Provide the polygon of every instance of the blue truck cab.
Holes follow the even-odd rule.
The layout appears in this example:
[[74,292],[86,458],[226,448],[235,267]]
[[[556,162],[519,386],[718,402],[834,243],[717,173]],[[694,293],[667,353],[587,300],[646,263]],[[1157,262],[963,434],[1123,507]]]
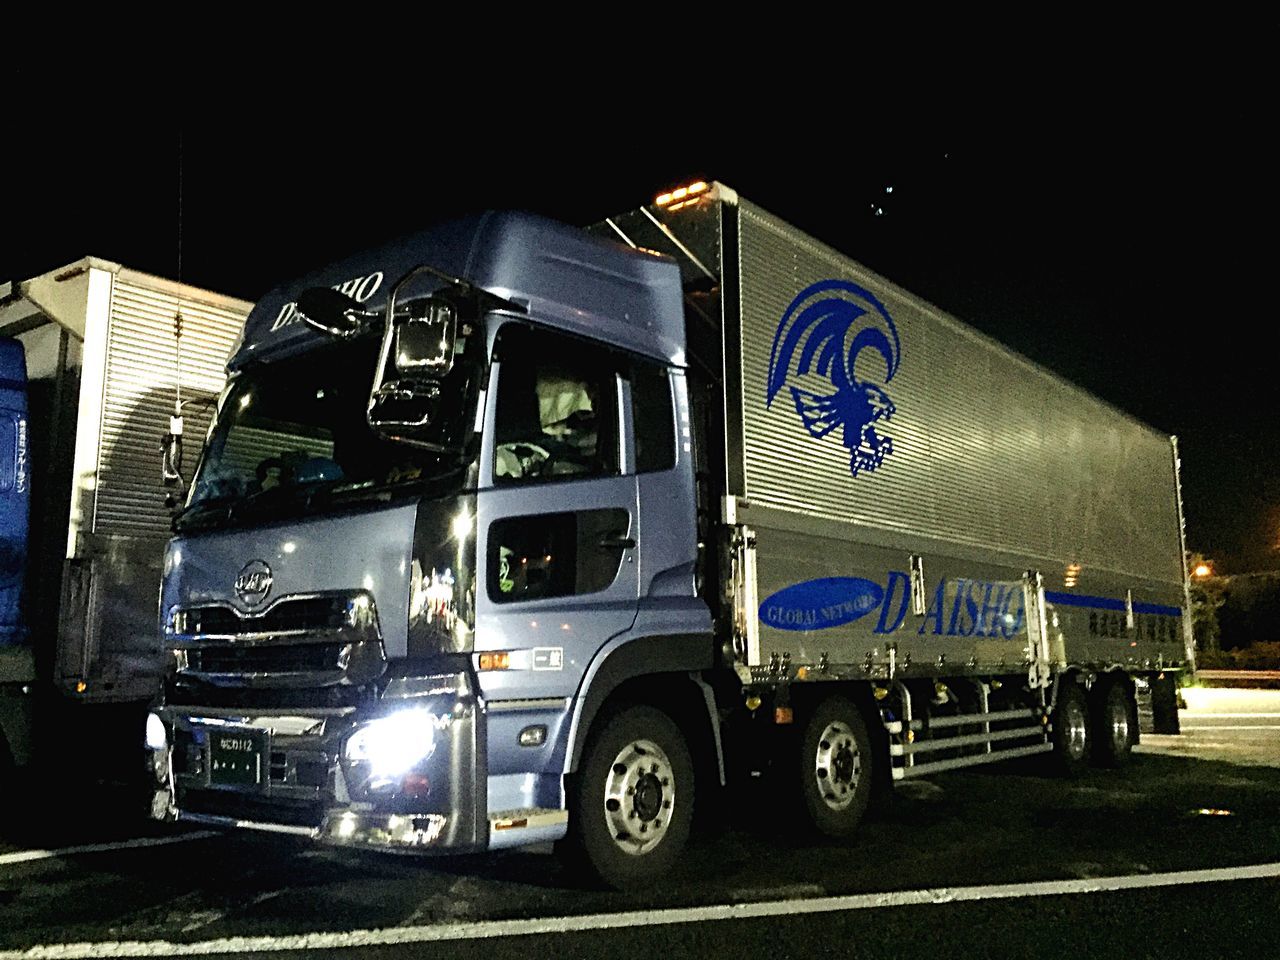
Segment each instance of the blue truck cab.
[[[295,830],[338,842],[453,850],[491,849],[565,837],[583,751],[608,751],[610,784],[616,837],[632,819],[633,840],[614,844],[604,872],[627,873],[670,830],[687,831],[691,762],[685,747],[661,737],[685,714],[709,732],[711,696],[699,674],[714,662],[710,611],[694,583],[698,554],[681,279],[675,263],[528,214],[491,213],[430,230],[338,264],[270,293],[254,308],[166,559],[160,625],[173,658],[163,706],[148,722],[158,781],[154,816]],[[618,693],[639,683],[654,688],[645,701],[671,704],[655,732],[644,725],[655,717]]]
[[306,834],[333,843],[442,852],[497,849],[551,840],[611,886],[659,883],[680,857],[697,797],[712,812],[738,783],[769,776],[793,799],[771,815],[838,839],[852,837],[872,798],[903,779],[1043,752],[1064,772],[1125,763],[1138,737],[1138,696],[1167,718],[1177,672],[1194,668],[1176,443],[1006,349],[718,184],[699,182],[582,231],[526,214],[492,213],[447,224],[352,258],[273,291],[253,308],[165,558],[159,625],[168,662],[163,701],[147,719],[155,817]]

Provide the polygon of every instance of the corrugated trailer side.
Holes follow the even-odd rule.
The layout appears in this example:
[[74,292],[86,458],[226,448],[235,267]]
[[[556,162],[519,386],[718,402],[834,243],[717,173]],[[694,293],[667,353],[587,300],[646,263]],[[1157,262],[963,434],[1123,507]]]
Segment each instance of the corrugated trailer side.
[[[154,695],[160,674],[156,603],[164,544],[169,535],[169,516],[160,479],[160,448],[181,382],[182,399],[202,401],[186,407],[188,438],[202,438],[225,379],[224,365],[252,304],[90,258],[16,285],[19,295],[6,311],[12,333],[24,345],[31,371],[33,458],[40,475],[40,537],[33,537],[29,571],[33,640],[42,673],[80,700],[141,701]],[[183,316],[180,349],[174,334],[174,317]]]
[[1043,613],[1048,654],[1059,663],[1158,670],[1190,661],[1176,456],[1171,440],[739,197],[723,184],[709,184],[703,192],[612,218],[593,228],[598,234],[673,256],[686,281],[691,363],[706,370],[722,392],[723,429],[708,467],[734,501],[735,520],[755,531],[759,638],[743,651],[752,665],[823,664],[827,675],[885,676],[892,658],[894,675],[1014,672],[1033,657],[1027,617]]
[[743,200],[725,212],[726,273],[737,268],[736,297],[725,299],[727,366],[740,362],[741,379],[727,398],[729,452],[750,508],[741,515],[757,533],[761,660],[776,654],[794,662],[856,665],[863,675],[880,672],[891,654],[898,673],[992,672],[1020,666],[1032,657],[1025,623],[1037,592],[1018,589],[1027,571],[1041,575],[1051,657],[1059,662],[1155,667],[1184,662],[1184,580],[1175,458],[1170,440]]

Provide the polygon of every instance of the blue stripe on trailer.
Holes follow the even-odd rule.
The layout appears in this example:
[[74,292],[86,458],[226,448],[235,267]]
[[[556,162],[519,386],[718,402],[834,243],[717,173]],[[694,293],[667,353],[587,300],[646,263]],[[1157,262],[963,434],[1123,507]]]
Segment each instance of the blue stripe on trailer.
[[[1049,591],[1045,591],[1045,601],[1059,605],[1118,611],[1123,612],[1127,609],[1124,600],[1114,598]],[[1135,601],[1132,606],[1135,613],[1154,614],[1168,616],[1181,616],[1182,612],[1179,607]]]

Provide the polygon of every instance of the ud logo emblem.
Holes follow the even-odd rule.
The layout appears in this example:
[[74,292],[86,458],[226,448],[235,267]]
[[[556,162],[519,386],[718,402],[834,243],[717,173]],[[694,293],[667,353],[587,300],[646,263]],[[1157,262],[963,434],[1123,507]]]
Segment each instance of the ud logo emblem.
[[[822,438],[842,427],[842,443],[849,451],[851,476],[876,470],[893,451],[892,438],[878,434],[874,424],[891,419],[896,409],[883,387],[892,380],[898,368],[901,350],[897,329],[886,308],[872,293],[850,281],[831,279],[816,282],[800,292],[785,311],[779,323],[771,349],[766,399],[768,407],[786,386],[804,429],[814,438]],[[877,363],[869,369],[864,359],[861,379],[855,370],[858,359],[868,352],[883,361],[883,376]],[[832,392],[816,388],[824,380]]]
[[272,569],[264,561],[254,560],[244,566],[234,581],[234,590],[239,599],[249,606],[254,606],[262,602],[270,591],[273,581]]

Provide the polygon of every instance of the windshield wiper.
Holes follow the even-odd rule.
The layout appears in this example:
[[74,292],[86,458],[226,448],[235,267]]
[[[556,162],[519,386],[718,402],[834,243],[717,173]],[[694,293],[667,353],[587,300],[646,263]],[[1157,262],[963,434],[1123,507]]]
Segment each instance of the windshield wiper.
[[220,508],[224,508],[229,512],[235,502],[241,498],[236,494],[223,494],[204,498],[186,506],[174,515],[172,521],[176,530],[186,522],[203,513]]
[[174,521],[175,528],[180,528],[194,522],[208,513],[216,514],[220,519],[230,519],[240,516],[242,511],[248,506],[279,498],[284,493],[304,489],[301,485],[291,484],[283,486],[276,486],[246,494],[223,494],[206,498],[191,504],[175,516]]

